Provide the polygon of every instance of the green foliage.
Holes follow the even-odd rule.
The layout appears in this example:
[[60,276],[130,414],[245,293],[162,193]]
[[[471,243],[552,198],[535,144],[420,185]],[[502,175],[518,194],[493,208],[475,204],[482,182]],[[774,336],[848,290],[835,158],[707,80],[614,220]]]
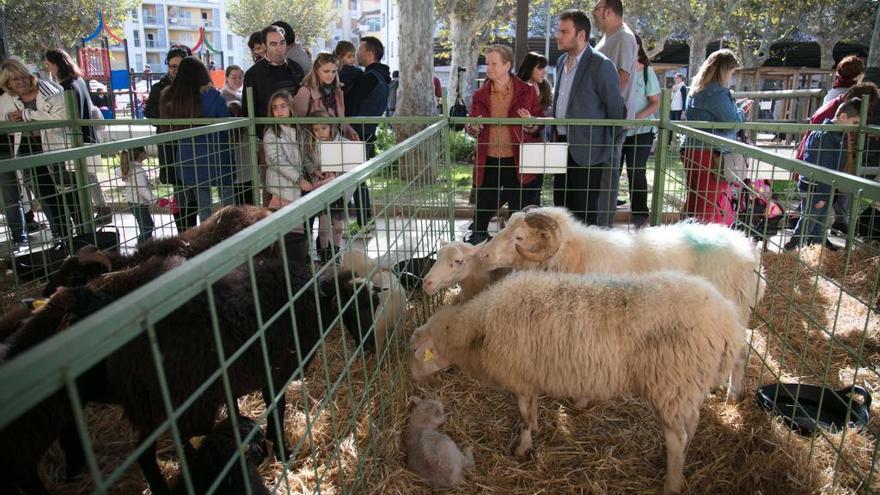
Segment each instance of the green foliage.
[[475,139],[463,131],[450,131],[448,134],[448,143],[451,155],[450,157],[454,163],[473,163],[476,150],[476,144]]
[[391,125],[383,123],[378,126],[376,133],[376,139],[375,146],[377,153],[381,153],[395,145],[397,141]]
[[338,14],[338,10],[334,9],[330,0],[230,0],[227,6],[227,14],[231,31],[239,35],[247,36],[251,33],[259,30],[277,20],[283,20],[289,23],[295,31],[297,42],[304,45],[308,45],[318,38],[326,36],[327,32],[327,27]]
[[21,58],[27,62],[36,63],[42,61],[42,53],[49,48],[62,48],[72,53],[72,48],[77,40],[92,33],[98,25],[98,11],[105,11],[105,21],[116,34],[120,34],[119,28],[128,16],[131,9],[139,7],[140,2],[133,0],[61,0],[53,1],[50,9],[46,2],[37,0],[13,0],[5,2],[5,18],[10,54]]

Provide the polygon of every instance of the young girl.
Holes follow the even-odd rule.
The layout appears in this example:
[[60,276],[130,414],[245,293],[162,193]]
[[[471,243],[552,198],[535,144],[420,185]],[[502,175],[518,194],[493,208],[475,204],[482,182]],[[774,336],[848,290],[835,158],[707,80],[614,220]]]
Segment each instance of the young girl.
[[[300,150],[300,143],[295,126],[287,124],[275,124],[264,127],[263,146],[267,164],[265,184],[265,188],[272,196],[270,207],[279,208],[291,203],[300,197],[303,192],[311,191],[313,187],[311,182],[303,175],[303,162]],[[280,90],[273,94],[269,101],[268,115],[277,118],[288,118],[293,117],[290,94],[288,90]]]
[[[300,148],[301,144],[296,127],[288,124],[275,124],[264,127],[263,146],[266,162],[264,191],[271,195],[269,207],[280,208],[291,203],[313,188],[303,171],[303,162]],[[297,227],[285,235],[284,241],[289,263],[303,265],[310,262],[309,253],[310,240],[304,227]],[[286,90],[279,90],[270,97],[267,115],[277,118],[288,118],[293,116],[290,93]]]
[[[350,201],[353,195],[353,191],[346,191],[343,198],[335,201],[330,205],[330,215],[322,214],[319,219],[319,234],[317,252],[323,263],[332,259],[333,253],[341,250],[343,229],[346,224],[344,205]],[[338,131],[337,127],[329,124],[311,124],[304,137],[306,154],[306,172],[310,178],[312,189],[317,188],[332,181],[338,174],[331,172],[321,172],[319,166],[319,141],[347,141]],[[331,117],[326,111],[316,110],[307,115],[311,117]],[[331,239],[331,222],[333,250],[330,245]]]
[[118,178],[125,183],[123,194],[138,225],[139,231],[138,241],[139,243],[151,238],[154,230],[154,222],[150,213],[149,206],[155,199],[149,185],[148,177],[141,163],[148,158],[146,151],[142,146],[129,151],[122,151],[120,155],[120,167],[116,172]]

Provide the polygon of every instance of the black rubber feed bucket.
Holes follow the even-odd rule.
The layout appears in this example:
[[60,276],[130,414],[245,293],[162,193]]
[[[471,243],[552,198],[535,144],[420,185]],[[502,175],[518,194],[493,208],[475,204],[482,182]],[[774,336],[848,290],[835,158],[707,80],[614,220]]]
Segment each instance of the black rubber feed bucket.
[[[866,427],[870,418],[871,394],[862,387],[854,386],[835,391],[822,386],[791,383],[778,383],[763,386],[757,390],[757,402],[764,409],[780,416],[786,425],[803,435],[810,436],[820,427],[834,433],[838,432],[845,427],[851,428]],[[852,398],[851,411],[849,408],[850,398]]]
[[402,286],[408,291],[417,289],[421,289],[423,279],[434,264],[436,260],[430,257],[433,253],[427,257],[414,258],[403,260],[391,266],[391,270],[398,278]]

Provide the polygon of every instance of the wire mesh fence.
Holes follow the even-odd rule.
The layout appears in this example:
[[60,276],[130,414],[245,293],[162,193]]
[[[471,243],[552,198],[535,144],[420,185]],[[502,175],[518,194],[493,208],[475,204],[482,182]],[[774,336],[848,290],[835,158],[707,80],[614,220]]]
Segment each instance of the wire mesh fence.
[[[585,223],[627,230],[634,236],[653,226],[691,218],[728,225],[761,243],[766,291],[752,314],[746,391],[779,381],[843,388],[845,418],[868,411],[870,420],[801,438],[748,400],[734,408],[710,402],[688,461],[688,491],[696,493],[791,492],[842,493],[876,491],[876,407],[853,390],[877,391],[879,266],[874,239],[880,188],[868,177],[876,165],[870,147],[877,130],[864,126],[823,126],[821,130],[840,134],[853,169],[835,172],[794,159],[797,148],[771,136],[802,136],[820,126],[760,123],[743,125],[758,138],[750,143],[732,141],[733,124],[521,119],[382,119],[377,141],[354,151],[364,157],[331,162],[323,127],[339,125],[340,119],[240,119],[219,121],[112,121],[97,130],[104,143],[76,148],[75,134],[86,121],[64,122],[63,145],[0,162],[9,264],[0,384],[0,440],[25,447],[5,452],[0,492],[38,491],[38,484],[69,493],[252,493],[381,493],[422,491],[427,487],[403,471],[399,435],[407,416],[406,398],[412,390],[406,365],[408,335],[440,304],[456,301],[448,291],[429,297],[419,287],[442,239],[480,242],[502,230],[509,215],[528,206],[564,205]],[[651,450],[609,437],[662,444],[633,400],[576,413],[567,405],[542,406],[542,414],[554,418],[545,450],[528,469],[507,457],[509,425],[486,420],[515,410],[500,392],[483,393],[476,384],[455,375],[434,392],[456,410],[455,434],[481,443],[484,459],[463,493],[480,486],[532,494],[538,485],[559,493],[591,489],[638,493],[657,483]],[[6,135],[39,131],[49,124],[5,126]],[[409,124],[425,129],[398,143],[393,131]],[[830,204],[846,195],[842,221],[831,220]],[[36,237],[20,209],[28,205],[35,213]],[[75,265],[65,258],[90,243],[108,251],[80,250]],[[26,310],[18,299],[51,296]],[[256,126],[266,126],[276,139],[257,138]],[[31,256],[39,270],[28,271],[18,257]],[[818,420],[820,412],[802,408],[801,416]],[[728,168],[724,155],[743,155]],[[588,447],[602,441],[613,453]],[[627,135],[639,123],[648,130]],[[828,208],[810,211],[821,200]]]

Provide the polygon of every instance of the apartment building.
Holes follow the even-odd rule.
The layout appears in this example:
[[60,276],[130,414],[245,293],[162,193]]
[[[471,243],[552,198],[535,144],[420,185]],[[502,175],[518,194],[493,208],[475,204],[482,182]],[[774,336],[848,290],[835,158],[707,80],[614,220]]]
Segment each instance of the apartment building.
[[[246,68],[251,65],[251,58],[246,43],[247,39],[236,35],[227,28],[225,0],[147,0],[131,11],[123,27],[124,36],[128,41],[128,55],[130,67],[141,73],[148,64],[154,73],[161,73],[167,70],[163,60],[170,45],[182,44],[192,47],[199,41],[199,27],[204,28],[207,43],[217,50],[222,51],[222,55],[210,52],[206,46],[202,46],[201,55],[206,64],[213,61],[217,69],[233,64],[240,65]],[[125,65],[125,52],[121,44],[111,44],[112,66],[117,67]]]
[[398,0],[334,0],[334,7],[339,13],[329,28],[329,38],[316,43],[317,50],[332,50],[339,41],[346,40],[358,45],[361,37],[374,36],[382,40],[386,50],[383,62],[390,66],[392,70],[399,70],[399,11]]

